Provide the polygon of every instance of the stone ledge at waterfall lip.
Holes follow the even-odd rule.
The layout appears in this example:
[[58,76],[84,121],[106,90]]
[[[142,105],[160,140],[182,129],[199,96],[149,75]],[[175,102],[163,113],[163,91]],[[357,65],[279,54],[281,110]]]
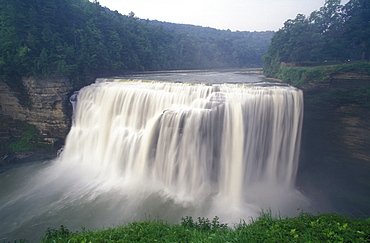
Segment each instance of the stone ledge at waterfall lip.
[[257,81],[255,80],[263,81],[265,76],[261,74],[252,73],[244,75],[241,75],[237,72],[246,71],[259,71],[255,68],[251,69],[213,70],[173,70],[167,71],[149,72],[135,73],[118,76],[104,77],[110,79],[122,79],[149,80],[156,81],[154,80],[171,82],[192,83],[247,83]]
[[248,71],[240,71],[235,73],[239,74],[243,74],[241,75],[250,74],[259,74],[263,75],[263,70],[252,70]]
[[268,87],[276,86],[285,87],[294,87],[286,83],[278,82],[262,81],[264,82],[231,82],[217,83],[187,82],[177,81],[175,82],[158,80],[142,79],[130,79],[122,78],[116,77],[118,78],[97,78],[95,82],[96,84],[112,82],[116,82],[137,83],[173,83],[171,84],[177,83],[200,84],[209,86],[216,85],[230,84],[237,85],[255,86]]
[[133,74],[133,75],[138,74],[144,74],[171,73],[188,73],[207,72],[231,72],[239,74],[239,73],[244,74],[262,74],[262,68],[246,68],[247,70],[240,71],[240,69],[236,69],[230,68],[232,69],[201,69],[181,70],[166,70],[152,71],[148,71],[134,72],[130,73],[130,75]]
[[255,82],[253,83],[245,83],[245,85],[256,86],[260,86],[267,87],[274,86],[289,87],[287,86],[293,87],[289,85],[289,84],[277,82]]

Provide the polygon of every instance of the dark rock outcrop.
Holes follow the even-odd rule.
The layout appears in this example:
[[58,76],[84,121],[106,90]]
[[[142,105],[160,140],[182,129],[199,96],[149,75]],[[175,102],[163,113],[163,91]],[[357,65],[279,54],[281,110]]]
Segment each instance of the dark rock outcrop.
[[23,78],[23,84],[29,96],[31,103],[29,107],[26,107],[20,104],[17,94],[9,88],[5,82],[0,82],[0,97],[1,115],[9,116],[15,119],[27,122],[36,126],[42,137],[46,140],[51,142],[56,139],[64,139],[69,130],[70,122],[70,118],[67,114],[68,99],[72,89],[72,87],[68,79],[57,77],[51,77],[42,79],[30,78]]
[[[0,118],[1,123],[0,134],[0,140],[1,144],[0,151],[0,165],[27,161],[31,160],[48,158],[56,156],[56,149],[63,144],[70,127],[71,117],[69,98],[73,88],[68,79],[60,77],[36,78],[28,77],[30,78],[23,78],[22,82],[26,95],[12,89],[4,82],[0,81]],[[19,100],[25,96],[28,96],[26,105]]]
[[311,82],[303,87],[305,104],[300,165],[298,176],[298,184],[307,195],[312,198],[315,210],[320,212],[335,211],[350,216],[363,217],[370,214],[370,202],[368,176],[370,169],[370,114],[369,97],[366,90],[370,85],[370,77],[366,77],[355,74],[344,73],[335,75],[329,79]]

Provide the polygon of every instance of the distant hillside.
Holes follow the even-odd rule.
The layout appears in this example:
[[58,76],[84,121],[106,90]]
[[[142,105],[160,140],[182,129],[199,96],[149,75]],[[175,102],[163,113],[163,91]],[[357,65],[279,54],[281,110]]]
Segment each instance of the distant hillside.
[[192,34],[197,35],[220,36],[256,36],[260,36],[261,40],[264,39],[269,43],[271,38],[275,32],[273,31],[252,31],[254,32],[246,31],[241,31],[221,30],[209,27],[204,27],[195,25],[187,24],[179,24],[161,21],[155,20],[147,20],[141,19],[141,21],[149,23],[155,25],[164,27],[167,30]]
[[[200,49],[201,56],[210,56],[211,51],[207,53],[204,49],[213,49],[214,53],[214,57],[209,61],[219,58],[218,63],[214,63],[214,67],[230,67],[261,66],[262,62],[261,56],[265,53],[274,33],[273,31],[263,31],[259,32],[241,31],[220,30],[208,27],[197,26],[188,24],[178,24],[153,20],[140,20],[143,22],[156,26],[162,27],[166,30],[183,36],[184,38],[191,37]],[[222,52],[224,56],[224,60],[215,54]]]
[[155,20],[149,20],[141,19],[141,21],[152,24],[152,25],[161,26],[165,28],[167,30],[178,32],[193,34],[198,35],[198,34],[212,36],[216,36],[222,34],[220,33],[228,32],[232,32],[229,30],[221,30],[209,27],[204,27],[195,25],[187,24],[180,24],[161,21]]
[[132,12],[127,16],[86,0],[2,0],[0,7],[0,78],[5,80],[12,86],[18,86],[13,83],[25,76],[46,76],[50,75],[67,76],[76,83],[80,83],[86,76],[94,77],[121,74],[128,71],[221,68],[262,66],[262,57],[270,42],[273,32],[234,32],[188,25],[182,25],[153,21],[140,20]]

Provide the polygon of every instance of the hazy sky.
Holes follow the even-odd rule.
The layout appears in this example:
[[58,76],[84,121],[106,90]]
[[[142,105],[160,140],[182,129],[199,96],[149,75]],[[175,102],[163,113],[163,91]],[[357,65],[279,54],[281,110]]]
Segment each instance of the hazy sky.
[[[100,4],[114,10],[126,15],[130,12],[133,11],[137,17],[144,19],[156,20],[168,22],[198,25],[220,29],[229,29],[233,31],[237,30],[242,31],[246,30],[250,31],[277,30],[282,27],[284,22],[289,19],[294,19],[298,13],[308,15],[313,11],[317,10],[324,5],[325,0],[99,0]],[[350,0],[342,0],[342,4],[346,3]]]

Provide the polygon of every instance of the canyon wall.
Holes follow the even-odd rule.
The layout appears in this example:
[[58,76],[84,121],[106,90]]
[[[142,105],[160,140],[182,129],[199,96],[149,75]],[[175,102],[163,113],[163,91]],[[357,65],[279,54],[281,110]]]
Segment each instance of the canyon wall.
[[313,203],[315,208],[321,212],[332,211],[334,206],[334,211],[351,216],[361,217],[370,213],[370,197],[368,193],[370,187],[368,176],[370,169],[370,95],[369,91],[370,77],[353,73],[342,73],[334,75],[329,79],[312,82],[300,88],[304,91],[304,97],[305,105],[301,152],[300,167],[298,175],[298,184],[306,194],[315,199]]
[[21,104],[18,98],[19,94],[11,90],[5,82],[0,82],[0,100],[1,114],[19,120],[27,122],[35,126],[45,140],[52,141],[55,139],[64,139],[64,138],[68,132],[70,123],[70,117],[67,113],[68,99],[72,89],[72,87],[68,79],[57,77],[50,77],[48,78],[39,79],[33,78],[23,78],[22,81],[30,100],[30,104],[26,106]]

